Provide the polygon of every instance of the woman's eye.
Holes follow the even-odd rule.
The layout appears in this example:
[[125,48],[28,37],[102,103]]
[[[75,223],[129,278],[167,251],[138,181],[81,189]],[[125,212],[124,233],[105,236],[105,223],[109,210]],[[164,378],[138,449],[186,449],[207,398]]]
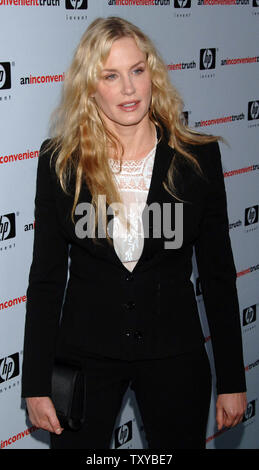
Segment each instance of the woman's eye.
[[142,73],[143,71],[144,73],[144,69],[143,68],[140,68],[136,69],[132,72],[137,75]]
[[116,74],[112,74],[105,76],[105,80],[114,80],[116,78]]

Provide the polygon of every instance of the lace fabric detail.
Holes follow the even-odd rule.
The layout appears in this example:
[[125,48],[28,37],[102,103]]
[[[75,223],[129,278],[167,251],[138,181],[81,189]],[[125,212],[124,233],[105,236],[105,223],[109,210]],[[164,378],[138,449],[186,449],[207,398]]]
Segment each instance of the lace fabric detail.
[[148,191],[152,173],[153,168],[153,164],[156,147],[156,145],[147,156],[139,160],[124,160],[121,165],[121,172],[120,169],[120,161],[109,158],[110,166],[115,177],[120,191]]
[[142,218],[142,213],[144,209],[150,185],[151,178],[153,170],[154,160],[156,150],[156,146],[143,158],[139,160],[124,160],[121,165],[119,161],[109,158],[109,163],[114,176],[123,201],[123,207],[119,207],[130,224],[128,231],[125,224],[118,216],[114,215],[113,232],[113,244],[117,255],[121,261],[128,270],[132,271],[141,255],[144,244],[144,232]]

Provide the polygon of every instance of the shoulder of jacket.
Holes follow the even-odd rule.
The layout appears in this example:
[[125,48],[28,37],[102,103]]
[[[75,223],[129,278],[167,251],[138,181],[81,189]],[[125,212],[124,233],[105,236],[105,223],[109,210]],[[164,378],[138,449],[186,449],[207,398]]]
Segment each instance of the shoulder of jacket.
[[187,149],[192,153],[198,157],[204,157],[204,156],[213,154],[218,153],[219,147],[218,141],[214,141],[210,142],[207,142],[207,143],[195,145],[196,144],[189,144],[187,145]]
[[40,148],[39,157],[42,163],[45,162],[45,164],[48,162],[51,169],[54,169],[55,163],[57,159],[58,155],[58,153],[55,149],[53,143],[54,145],[53,139],[50,139],[50,138],[43,141]]
[[52,153],[53,149],[53,139],[48,138],[43,141],[40,147],[40,154],[44,155],[47,154]]
[[204,144],[192,145],[188,145],[186,149],[187,149],[196,160],[201,170],[203,175],[202,180],[209,184],[216,179],[222,174],[222,168],[221,155],[218,141],[213,141]]
[[221,157],[220,150],[218,141],[213,141],[204,144],[194,145],[188,146],[191,153],[197,160],[201,167],[206,171],[210,172],[213,167],[220,165]]

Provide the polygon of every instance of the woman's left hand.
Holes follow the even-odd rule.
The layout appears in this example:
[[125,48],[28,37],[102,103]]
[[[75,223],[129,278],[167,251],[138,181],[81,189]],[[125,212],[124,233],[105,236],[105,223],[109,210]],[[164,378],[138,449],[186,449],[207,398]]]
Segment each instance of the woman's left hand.
[[236,425],[242,421],[247,406],[246,393],[242,391],[242,393],[219,394],[217,399],[216,408],[217,412],[216,415],[216,419],[218,427],[218,430],[221,430],[223,426],[232,427]]

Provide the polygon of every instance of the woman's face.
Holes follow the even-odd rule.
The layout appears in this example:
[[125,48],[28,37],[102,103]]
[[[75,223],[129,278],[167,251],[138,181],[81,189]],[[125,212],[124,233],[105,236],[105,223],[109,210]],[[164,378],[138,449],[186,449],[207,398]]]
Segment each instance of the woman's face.
[[151,79],[146,60],[145,54],[138,48],[134,39],[129,37],[116,40],[113,44],[109,55],[103,67],[94,96],[102,116],[109,128],[116,126],[134,126],[148,119],[148,112],[151,100]]

